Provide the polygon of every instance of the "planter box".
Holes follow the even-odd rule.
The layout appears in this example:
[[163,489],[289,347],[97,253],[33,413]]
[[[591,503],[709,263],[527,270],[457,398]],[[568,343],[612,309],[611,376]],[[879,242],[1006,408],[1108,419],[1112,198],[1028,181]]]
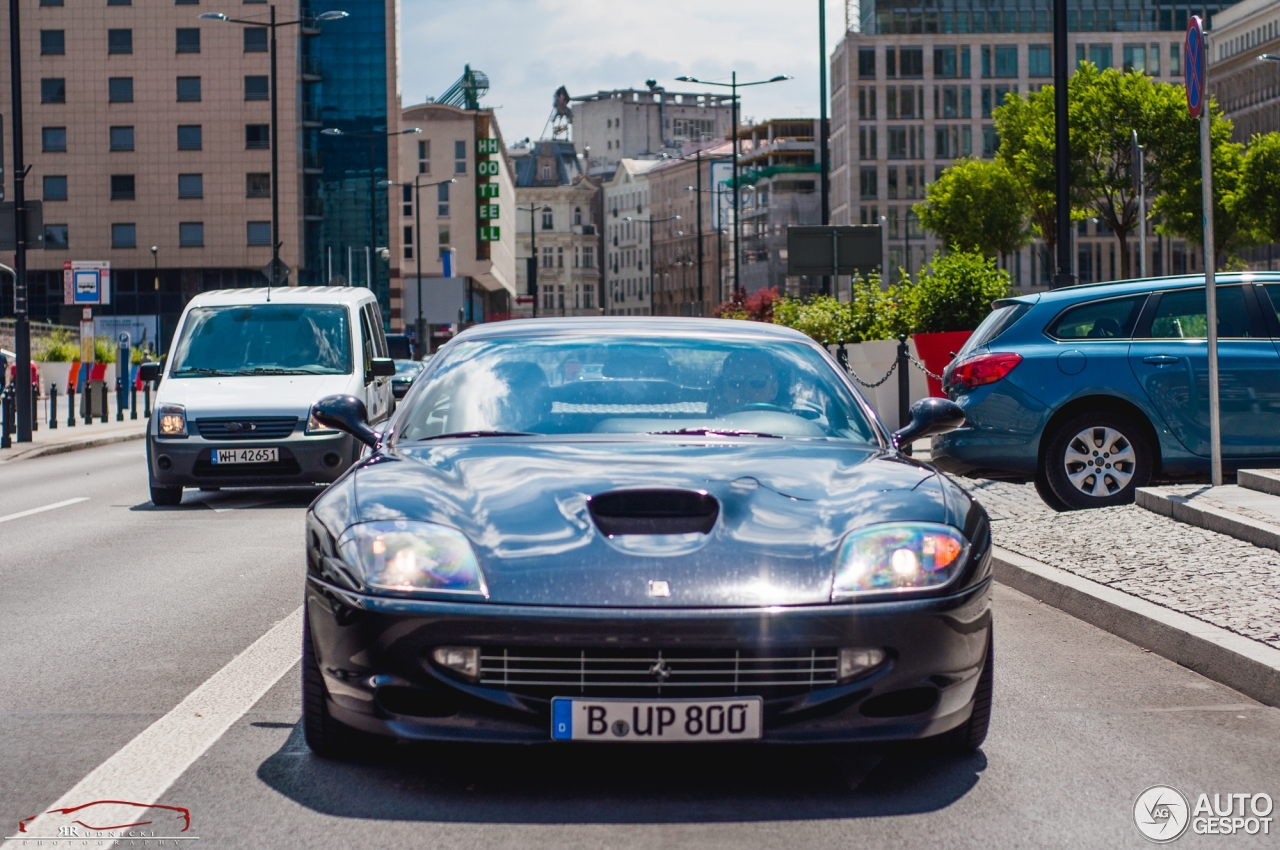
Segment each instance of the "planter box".
[[[896,360],[898,343],[894,340],[884,340],[845,345],[850,369],[862,380],[873,383],[880,380]],[[857,384],[859,390],[875,410],[880,421],[890,430],[896,430],[906,423],[899,423],[899,379],[896,371],[887,381],[872,389]],[[929,388],[924,374],[918,369],[908,364],[910,404],[929,395]],[[908,349],[910,354],[920,359],[912,339],[908,339]],[[836,356],[838,346],[829,346],[832,357]]]
[[[51,384],[57,384],[59,394],[65,397],[68,381],[68,377],[74,364],[67,361],[33,361],[37,368],[39,375],[40,392],[42,397],[48,395],[48,389]],[[104,379],[113,393],[114,391],[116,372],[116,366],[113,362],[106,365]]]
[[[941,375],[943,371],[971,335],[973,331],[957,331],[914,335],[911,339],[919,352],[917,356],[933,374]],[[929,395],[936,397],[943,397],[941,382],[931,377],[927,379]]]

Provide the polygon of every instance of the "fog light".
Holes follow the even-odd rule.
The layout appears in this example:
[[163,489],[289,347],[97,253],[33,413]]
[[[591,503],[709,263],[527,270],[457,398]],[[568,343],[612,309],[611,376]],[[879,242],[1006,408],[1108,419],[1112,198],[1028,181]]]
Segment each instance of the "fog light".
[[474,680],[479,678],[480,649],[476,647],[438,647],[432,651],[432,659],[439,665]]
[[838,661],[838,679],[842,681],[855,677],[879,665],[885,660],[886,654],[882,649],[852,648],[843,648],[839,650]]

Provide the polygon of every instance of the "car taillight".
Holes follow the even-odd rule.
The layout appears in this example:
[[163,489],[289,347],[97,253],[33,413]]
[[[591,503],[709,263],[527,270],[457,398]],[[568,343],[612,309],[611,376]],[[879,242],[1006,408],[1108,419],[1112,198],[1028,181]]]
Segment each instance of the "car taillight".
[[952,380],[967,387],[972,388],[998,381],[1007,376],[1022,360],[1022,356],[1016,353],[985,353],[968,359],[956,365],[952,374]]

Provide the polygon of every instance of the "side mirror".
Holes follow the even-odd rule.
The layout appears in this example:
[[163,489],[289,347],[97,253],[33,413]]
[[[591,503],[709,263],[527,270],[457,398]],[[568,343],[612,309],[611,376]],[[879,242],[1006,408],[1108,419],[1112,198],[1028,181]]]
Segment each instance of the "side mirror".
[[943,398],[930,397],[918,400],[910,408],[911,420],[908,425],[895,432],[892,436],[895,449],[920,438],[949,432],[963,425],[966,418],[961,407],[954,402]]
[[374,377],[392,377],[395,373],[395,362],[390,358],[384,358],[372,357],[369,362],[369,373]]
[[139,365],[139,378],[144,382],[153,382],[159,380],[162,374],[163,368],[163,364],[159,362],[145,362]]
[[355,396],[347,395],[333,395],[321,399],[312,406],[309,417],[321,426],[346,432],[370,447],[375,448],[380,444],[382,435],[371,427],[364,402]]

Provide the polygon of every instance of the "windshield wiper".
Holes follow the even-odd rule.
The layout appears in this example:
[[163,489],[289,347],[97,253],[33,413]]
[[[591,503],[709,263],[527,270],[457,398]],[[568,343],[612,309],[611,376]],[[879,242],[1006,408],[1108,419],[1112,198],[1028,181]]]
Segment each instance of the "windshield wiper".
[[295,368],[272,366],[258,366],[239,370],[233,374],[239,375],[250,374],[286,374],[295,375],[318,374],[324,374],[313,369],[303,368]]
[[225,370],[202,367],[184,367],[173,372],[172,377],[190,374],[195,375],[224,376],[232,376],[238,373]]
[[703,428],[682,428],[682,429],[646,432],[653,435],[704,435],[727,436],[746,436],[782,439],[781,435],[746,430]]
[[536,436],[538,435],[531,432],[503,431],[493,430],[473,430],[475,431],[455,432],[420,438],[424,440],[430,440],[448,438],[493,437]]

